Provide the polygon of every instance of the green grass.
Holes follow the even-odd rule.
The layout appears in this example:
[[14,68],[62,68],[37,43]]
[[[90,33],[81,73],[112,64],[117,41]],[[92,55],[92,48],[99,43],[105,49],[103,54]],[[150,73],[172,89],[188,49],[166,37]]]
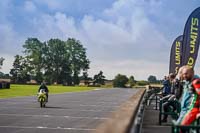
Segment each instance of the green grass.
[[[0,98],[9,98],[13,97],[28,96],[32,96],[36,95],[39,87],[39,85],[11,85],[11,88],[9,89],[0,89]],[[92,90],[96,88],[97,87],[86,87],[72,86],[68,87],[70,86],[61,86],[57,85],[59,86],[48,86],[49,90],[49,94],[55,94],[69,92],[78,92]]]

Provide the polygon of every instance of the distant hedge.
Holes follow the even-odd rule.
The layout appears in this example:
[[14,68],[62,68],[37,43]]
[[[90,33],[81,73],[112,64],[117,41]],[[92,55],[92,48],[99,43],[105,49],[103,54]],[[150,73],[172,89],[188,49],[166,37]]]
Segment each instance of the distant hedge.
[[149,82],[147,81],[137,81],[137,83],[136,84],[140,86],[150,85],[149,84]]

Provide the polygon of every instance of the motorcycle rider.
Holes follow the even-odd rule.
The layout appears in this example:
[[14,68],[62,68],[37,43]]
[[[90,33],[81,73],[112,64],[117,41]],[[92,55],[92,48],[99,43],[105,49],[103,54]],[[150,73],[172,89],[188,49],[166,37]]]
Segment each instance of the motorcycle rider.
[[48,87],[47,87],[45,82],[42,82],[38,90],[38,94],[40,91],[40,90],[44,89],[44,90],[46,94],[47,99],[46,102],[48,102],[48,94],[49,92]]

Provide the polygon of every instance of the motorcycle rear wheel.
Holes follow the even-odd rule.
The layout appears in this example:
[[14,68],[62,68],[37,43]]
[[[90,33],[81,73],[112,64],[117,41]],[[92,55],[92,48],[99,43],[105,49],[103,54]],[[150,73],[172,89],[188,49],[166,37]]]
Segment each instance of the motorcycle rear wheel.
[[42,109],[43,105],[43,102],[41,100],[40,102],[40,106]]

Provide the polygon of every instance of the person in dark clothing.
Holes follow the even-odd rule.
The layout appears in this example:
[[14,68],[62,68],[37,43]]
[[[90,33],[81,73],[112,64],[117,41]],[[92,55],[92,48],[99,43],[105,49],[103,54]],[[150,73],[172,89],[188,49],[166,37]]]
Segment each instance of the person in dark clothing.
[[48,103],[48,95],[49,91],[48,88],[44,82],[43,82],[40,87],[39,86],[38,92],[40,92],[40,90],[44,89],[44,91],[46,92],[47,100]]
[[165,77],[167,78],[164,80],[162,84],[163,84],[163,88],[162,92],[163,96],[165,96],[169,94],[170,94],[171,90],[170,89],[171,87],[169,77]]
[[176,76],[172,73],[170,73],[168,77],[163,81],[163,88],[162,92],[163,96],[161,99],[161,100],[165,100],[169,99],[169,96],[170,98],[172,94],[174,94],[173,84],[175,77]]
[[[175,79],[176,75],[172,73],[169,74],[170,89],[167,91],[171,91],[169,92],[168,93],[168,94],[164,96],[161,100],[163,101],[162,107],[164,111],[165,112],[169,112],[171,108],[170,108],[171,106],[174,111],[176,110],[176,105],[177,105],[175,101],[176,101],[176,95],[178,95],[174,93],[179,92],[178,90],[177,92],[178,86],[179,88],[179,83],[177,79]],[[169,115],[165,114],[162,120],[162,122],[167,122],[167,118],[168,116]]]
[[[173,90],[169,96],[169,97],[166,102],[164,102],[162,106],[164,111],[165,112],[169,112],[171,108],[169,107],[172,107],[174,113],[175,110],[177,110],[177,102],[179,102],[179,100],[181,97],[182,92],[183,88],[182,84],[180,80],[175,79],[172,84],[172,86],[171,90]],[[165,114],[162,120],[162,122],[167,122],[168,115],[166,114]]]

